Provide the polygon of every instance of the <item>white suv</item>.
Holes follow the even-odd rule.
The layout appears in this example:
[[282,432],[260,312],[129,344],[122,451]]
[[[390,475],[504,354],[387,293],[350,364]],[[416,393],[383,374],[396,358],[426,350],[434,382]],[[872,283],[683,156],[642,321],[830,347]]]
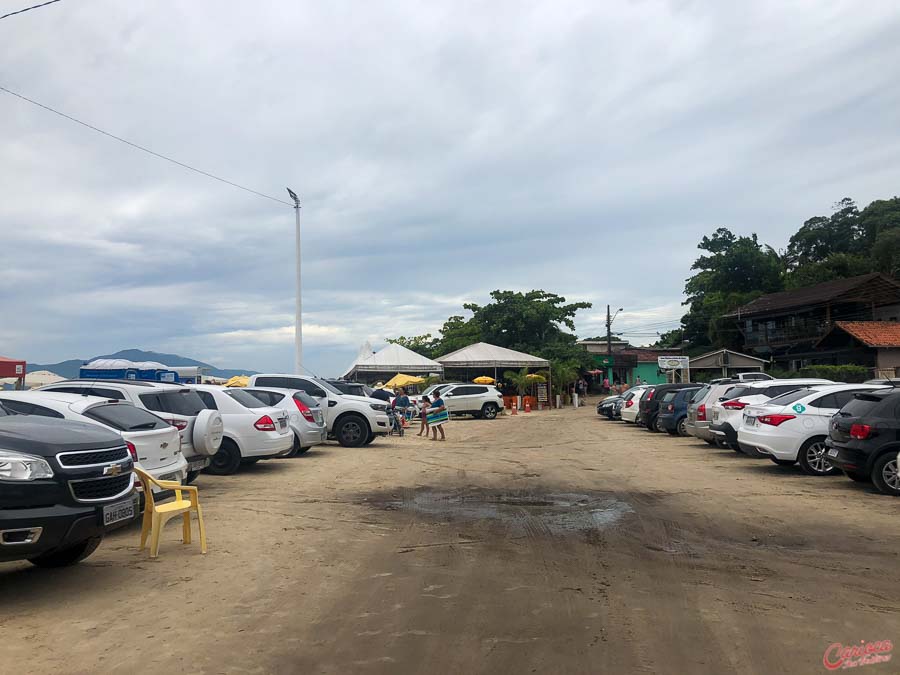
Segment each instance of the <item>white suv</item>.
[[218,412],[207,408],[196,392],[186,387],[168,383],[124,380],[67,380],[42,387],[37,391],[50,391],[71,393],[125,401],[154,413],[179,430],[181,451],[188,463],[188,474],[186,482],[191,483],[203,468],[209,465],[211,457],[215,455],[221,444],[223,433],[223,421]]
[[72,420],[102,426],[113,430],[122,436],[136,466],[159,480],[169,480],[183,483],[187,474],[187,463],[180,449],[179,434],[178,430],[156,415],[125,402],[75,394],[58,392],[32,390],[28,391],[0,391],[0,404],[14,413]]
[[329,435],[346,447],[358,447],[372,442],[377,435],[387,435],[389,430],[388,405],[377,399],[343,394],[332,385],[320,379],[308,376],[287,374],[257,374],[250,377],[249,387],[268,387],[303,391],[317,400],[325,414],[326,424]]
[[447,409],[451,415],[469,414],[477,418],[494,419],[503,408],[503,396],[496,387],[487,385],[460,384],[448,387],[440,392],[440,396],[443,400]]

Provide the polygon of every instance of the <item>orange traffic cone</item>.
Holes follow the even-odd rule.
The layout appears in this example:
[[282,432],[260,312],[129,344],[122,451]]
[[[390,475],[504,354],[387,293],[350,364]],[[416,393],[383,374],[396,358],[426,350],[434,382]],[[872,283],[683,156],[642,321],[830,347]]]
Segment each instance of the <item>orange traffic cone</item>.
[[511,415],[515,416],[516,414],[517,416],[517,407],[514,403],[511,407]]
[[524,406],[524,412],[529,413],[531,412],[531,408],[530,401],[526,400]]

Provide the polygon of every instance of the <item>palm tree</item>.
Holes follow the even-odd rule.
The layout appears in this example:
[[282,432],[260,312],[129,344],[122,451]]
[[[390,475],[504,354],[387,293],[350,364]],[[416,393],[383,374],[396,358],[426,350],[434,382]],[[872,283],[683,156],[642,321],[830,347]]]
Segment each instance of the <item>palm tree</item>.
[[524,396],[529,386],[532,384],[533,380],[528,377],[528,368],[526,367],[518,371],[506,371],[504,374],[504,380],[512,384],[517,388],[519,396]]

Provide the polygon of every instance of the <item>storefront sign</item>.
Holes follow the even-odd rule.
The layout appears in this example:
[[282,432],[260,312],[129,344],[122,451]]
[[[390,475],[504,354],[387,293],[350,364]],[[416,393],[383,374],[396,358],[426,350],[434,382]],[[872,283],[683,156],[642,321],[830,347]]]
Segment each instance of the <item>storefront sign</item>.
[[546,383],[537,383],[537,398],[539,402],[544,403],[548,402],[548,389]]
[[660,356],[658,359],[658,367],[663,370],[672,369],[684,369],[689,367],[690,363],[690,357],[686,356]]

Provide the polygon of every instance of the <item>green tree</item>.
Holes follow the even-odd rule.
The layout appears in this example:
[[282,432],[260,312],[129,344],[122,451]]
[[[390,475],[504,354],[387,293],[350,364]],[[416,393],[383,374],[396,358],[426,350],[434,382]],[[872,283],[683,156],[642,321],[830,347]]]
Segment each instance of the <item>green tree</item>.
[[866,242],[863,230],[860,223],[860,214],[854,201],[848,197],[834,204],[834,211],[830,217],[818,216],[808,219],[790,239],[787,252],[798,267],[822,262],[835,254],[861,254],[865,252]]
[[785,285],[787,289],[799,288],[837,279],[841,279],[868,273],[872,270],[872,261],[866,256],[855,254],[839,252],[833,253],[821,262],[805,264],[799,267],[786,276]]
[[509,383],[515,386],[519,395],[525,395],[531,386],[536,383],[545,381],[544,376],[539,374],[530,374],[527,367],[517,371],[508,370],[504,374],[504,381]]

